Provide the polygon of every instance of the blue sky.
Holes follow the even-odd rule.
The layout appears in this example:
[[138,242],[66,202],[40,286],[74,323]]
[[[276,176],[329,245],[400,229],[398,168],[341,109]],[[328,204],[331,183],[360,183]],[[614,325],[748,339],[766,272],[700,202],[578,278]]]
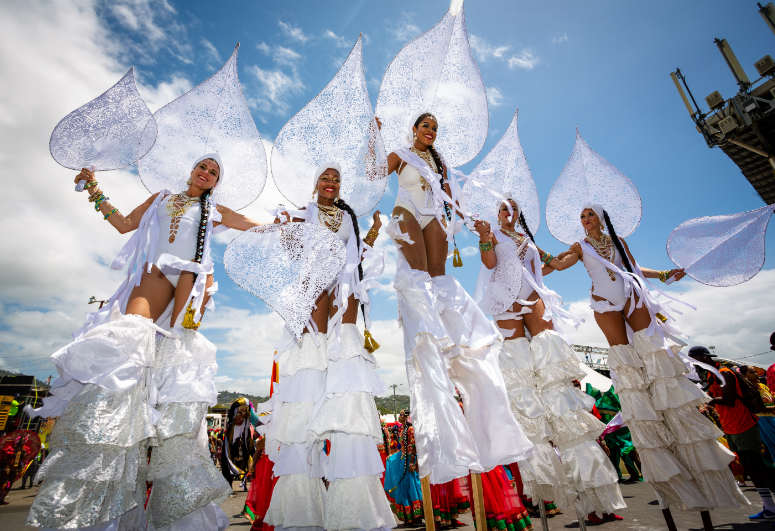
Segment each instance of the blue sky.
[[[466,26],[490,98],[490,128],[487,143],[477,158],[461,169],[470,171],[496,144],[518,107],[520,138],[541,199],[542,221],[535,240],[554,255],[566,249],[546,229],[542,208],[573,147],[576,126],[589,145],[628,176],[638,188],[643,202],[643,221],[627,242],[641,265],[658,269],[671,268],[664,246],[671,229],[689,218],[753,210],[763,205],[739,170],[721,151],[708,149],[686,112],[668,74],[680,66],[699,102],[715,89],[730,98],[737,87],[712,39],[726,37],[752,80],[756,75],[752,64],[771,50],[775,38],[759,17],[755,2],[666,2],[527,2],[471,0],[466,2]],[[224,63],[239,41],[239,77],[259,131],[269,145],[285,123],[328,83],[362,31],[365,72],[373,105],[386,66],[405,43],[437,22],[448,8],[448,0],[375,2],[149,2],[138,0],[105,3],[75,0],[52,7],[37,2],[0,8],[18,27],[18,35],[0,39],[0,54],[18,59],[1,69],[18,80],[17,87],[4,89],[2,100],[9,110],[0,156],[10,157],[21,134],[39,170],[34,182],[52,196],[40,205],[34,188],[19,188],[30,199],[10,206],[13,219],[26,219],[30,206],[61,210],[58,221],[86,208],[67,193],[69,173],[45,158],[51,128],[68,112],[104,91],[134,64],[141,89],[153,111],[209,76]],[[41,360],[67,341],[66,332],[79,327],[89,294],[107,298],[121,277],[103,270],[124,240],[84,214],[61,231],[75,231],[44,250],[29,244],[47,229],[28,223],[10,247],[17,258],[4,258],[3,268],[25,268],[21,254],[32,254],[40,275],[61,274],[63,281],[51,285],[19,272],[9,276],[0,297],[0,365],[47,376],[54,367]],[[265,393],[271,350],[278,328],[265,305],[233,284],[217,262],[219,312],[206,318],[202,332],[219,345],[220,387]],[[735,357],[767,351],[767,337],[775,329],[770,288],[775,288],[775,274],[767,270],[743,287],[707,289],[689,280],[676,287],[691,302],[704,303],[704,310],[686,319],[696,341],[712,342]],[[386,277],[371,314],[385,332],[383,374],[390,383],[402,381],[400,341],[393,341],[396,306]],[[579,266],[548,278],[547,284],[582,313],[590,282],[585,270]],[[129,210],[147,195],[131,171],[104,177],[126,197],[122,211]],[[448,268],[470,292],[474,290],[480,259],[465,255],[463,269]],[[576,337],[576,342],[603,345],[591,322]],[[384,214],[392,211],[396,188],[394,175],[379,207]],[[68,266],[49,259],[82,253],[84,264]],[[268,191],[247,212],[258,217],[272,193]],[[98,230],[98,236],[84,242],[77,230]],[[459,237],[460,248],[476,245],[473,235]],[[42,333],[47,339],[31,343],[20,336]],[[78,284],[86,267],[97,281]],[[39,41],[47,27],[51,29],[48,43]],[[771,250],[775,241],[772,231],[766,240]],[[219,243],[215,253],[221,257],[226,245]],[[775,361],[775,355],[752,359]]]

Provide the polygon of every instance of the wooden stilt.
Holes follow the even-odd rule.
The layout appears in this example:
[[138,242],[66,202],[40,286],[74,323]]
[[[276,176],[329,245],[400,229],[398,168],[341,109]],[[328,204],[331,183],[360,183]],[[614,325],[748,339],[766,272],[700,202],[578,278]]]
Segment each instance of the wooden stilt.
[[425,527],[426,531],[434,531],[435,527],[431,489],[428,475],[421,479],[421,485]]
[[701,511],[700,513],[702,521],[704,528],[705,531],[713,531],[714,527],[710,516],[709,511]]
[[669,508],[665,508],[667,509],[662,509],[663,516],[667,525],[668,531],[678,531]]
[[539,508],[540,520],[541,518],[542,531],[549,531],[547,514],[546,513],[546,508],[543,500],[538,499],[537,502]]
[[586,531],[586,524],[585,520],[586,516],[587,515],[583,514],[576,509],[579,526],[580,531]]
[[471,488],[472,502],[475,514],[475,523],[477,531],[487,531],[486,513],[485,508],[481,476],[477,473],[470,473],[471,483]]

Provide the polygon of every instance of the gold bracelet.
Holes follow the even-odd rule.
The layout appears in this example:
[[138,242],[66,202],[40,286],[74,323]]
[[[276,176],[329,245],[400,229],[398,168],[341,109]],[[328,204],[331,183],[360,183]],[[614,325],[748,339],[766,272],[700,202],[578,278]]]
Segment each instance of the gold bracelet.
[[96,188],[91,194],[88,199],[89,199],[89,202],[93,202],[102,194],[102,190],[100,188]]
[[364,239],[370,239],[373,243],[378,238],[379,234],[379,230],[374,227],[372,227],[367,234],[366,238]]

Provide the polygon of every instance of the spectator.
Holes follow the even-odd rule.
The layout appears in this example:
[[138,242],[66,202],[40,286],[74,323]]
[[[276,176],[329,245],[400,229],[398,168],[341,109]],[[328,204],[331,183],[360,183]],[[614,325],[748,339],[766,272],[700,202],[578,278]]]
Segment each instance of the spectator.
[[761,455],[762,444],[759,426],[759,419],[756,413],[764,408],[758,392],[751,384],[740,375],[727,367],[718,367],[707,347],[695,346],[689,350],[689,356],[708,365],[718,368],[724,380],[723,385],[716,375],[708,371],[707,376],[710,383],[708,391],[712,399],[709,404],[715,406],[730,450],[737,454],[763,501],[763,510],[756,514],[749,516],[749,520],[775,520],[775,504],[772,499],[775,488],[775,471],[766,467]]
[[29,479],[30,487],[31,489],[34,485],[34,478],[40,466],[43,450],[42,448],[37,456],[32,461],[27,468],[23,476],[20,488],[24,490],[28,479]]
[[775,398],[770,391],[768,386],[760,382],[758,374],[755,368],[750,366],[741,366],[739,369],[740,374],[749,381],[759,392],[766,410],[758,413],[759,421],[759,428],[762,440],[766,446],[769,453],[769,460],[775,463],[775,406]]

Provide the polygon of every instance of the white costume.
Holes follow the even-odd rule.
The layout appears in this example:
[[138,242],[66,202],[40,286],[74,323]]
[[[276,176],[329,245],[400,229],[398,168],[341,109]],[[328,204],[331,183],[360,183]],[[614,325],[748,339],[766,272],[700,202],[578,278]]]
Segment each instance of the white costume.
[[[275,396],[271,435],[280,445],[273,473],[279,477],[264,522],[282,529],[297,527],[330,531],[388,529],[396,525],[379,478],[385,471],[376,445],[383,440],[374,398],[388,387],[376,373],[376,357],[364,348],[364,341],[355,324],[342,324],[349,297],[354,294],[357,302],[369,308],[368,287],[382,271],[384,261],[355,237],[355,219],[341,209],[341,223],[333,235],[344,249],[343,265],[336,269],[319,260],[307,274],[332,274],[325,287],[337,309],[329,318],[327,335],[318,332],[308,310],[305,316],[307,328],[300,341],[279,341],[275,358],[280,359],[281,390]],[[303,211],[289,211],[290,217],[304,219],[305,224],[292,223],[281,226],[303,225],[331,235],[331,229],[320,220],[318,203],[309,201],[311,191],[317,189],[318,178],[327,168],[337,169],[341,179],[340,195],[358,217],[369,213],[381,199],[387,181],[386,158],[367,93],[362,63],[362,42],[360,37],[346,61],[328,86],[285,125],[276,139],[272,153],[272,169],[278,189],[297,207],[306,206]],[[365,269],[362,280],[358,269],[363,256],[376,265]],[[326,441],[330,442],[330,453],[326,455]],[[329,480],[327,491],[321,478]],[[371,324],[366,311],[366,328]],[[337,102],[346,107],[337,110]]]
[[[544,285],[539,250],[528,236],[519,234],[514,238],[497,229],[498,213],[504,200],[513,200],[518,207],[509,209],[512,219],[524,220],[535,232],[538,228],[538,196],[517,135],[517,113],[503,137],[477,168],[481,177],[475,182],[465,183],[464,192],[471,212],[492,224],[496,264],[492,271],[482,264],[475,297],[485,313],[493,316],[496,321],[522,320],[524,314],[535,311],[535,303],[527,299],[535,292],[545,307],[544,320],[552,322],[554,330],[545,330],[530,338],[506,339],[498,361],[507,387],[512,413],[535,447],[535,451],[519,465],[526,492],[537,500],[552,500],[563,510],[575,504],[581,515],[592,512],[613,513],[626,507],[618,485],[618,476],[610,461],[596,441],[606,426],[591,414],[594,399],[572,385],[572,381],[585,377],[580,361],[568,345],[561,324],[577,325],[581,321],[562,309],[562,299]],[[511,309],[518,302],[523,308],[518,314]],[[500,329],[506,338],[516,331]]]
[[654,486],[661,508],[677,507],[698,510],[719,507],[736,507],[749,504],[737,486],[728,465],[735,457],[715,439],[723,434],[695,407],[709,401],[709,397],[684,376],[690,371],[692,361],[680,352],[679,330],[674,326],[668,303],[676,300],[656,288],[652,292],[637,263],[631,263],[633,274],[621,268],[622,258],[617,251],[612,263],[601,256],[583,237],[579,216],[586,209],[592,209],[603,223],[604,206],[618,236],[625,237],[634,232],[640,217],[640,200],[632,183],[586,144],[577,133],[576,145],[547,202],[547,223],[555,237],[568,244],[578,241],[583,252],[583,262],[593,282],[592,294],[606,297],[605,301],[590,300],[595,312],[622,311],[629,301],[629,312],[642,307],[648,310],[652,321],[647,328],[634,333],[627,324],[630,343],[609,348],[608,363],[621,403],[623,417],[631,431],[633,442],[639,452],[644,478]]
[[[411,269],[399,247],[395,286],[398,298],[399,322],[404,332],[404,348],[420,477],[430,476],[431,484],[444,483],[472,472],[488,471],[499,465],[524,460],[532,446],[510,413],[505,383],[496,362],[503,338],[452,275],[431,277],[427,272]],[[470,51],[461,2],[456,2],[437,24],[404,47],[387,68],[378,99],[377,114],[382,120],[386,145],[406,163],[400,174],[397,206],[405,207],[423,227],[436,218],[450,242],[461,226],[457,219],[445,220],[445,203],[454,211],[466,215],[457,178],[463,175],[452,168],[474,158],[485,142],[488,118],[486,95],[478,67]],[[451,195],[447,195],[441,186],[439,174],[411,150],[414,123],[423,112],[431,112],[438,119],[439,131],[436,149],[449,157],[441,159],[446,169]],[[415,243],[399,230],[399,216],[391,220],[388,233],[395,242]],[[465,101],[447,99],[447,94],[466,94]],[[423,82],[412,83],[418,72],[423,72]],[[458,393],[462,397],[464,414],[455,398]],[[435,90],[443,83],[445,91]]]
[[[152,129],[144,129],[156,142],[152,155],[171,138],[186,143],[186,149],[199,149],[197,156],[190,156],[184,166],[167,166],[168,182],[157,182],[161,189],[143,216],[138,227],[111,267],[120,269],[129,262],[127,277],[103,310],[89,315],[89,322],[74,335],[75,341],[51,356],[60,374],[38,415],[61,416],[51,436],[51,453],[36,476],[46,480],[28,515],[27,525],[61,529],[85,528],[101,531],[155,529],[162,531],[221,531],[228,526],[228,517],[218,506],[232,491],[209,457],[205,416],[209,407],[217,403],[215,346],[193,329],[182,329],[183,311],[175,324],[169,322],[173,301],[155,324],[151,320],[124,312],[133,287],[140,285],[142,274],[156,264],[173,281],[183,270],[198,274],[189,297],[198,322],[208,276],[213,270],[210,249],[214,221],[221,221],[213,198],[207,200],[207,210],[195,203],[176,227],[164,222],[169,191],[162,185],[185,181],[193,168],[206,157],[216,160],[220,169],[219,189],[226,205],[232,197],[246,198],[237,178],[230,181],[226,170],[237,157],[244,163],[244,153],[262,140],[233,129],[224,136],[212,135],[209,145],[220,152],[202,154],[203,142],[188,142],[166,125],[177,122],[175,114],[201,108],[186,94],[158,112]],[[236,51],[220,72],[192,91],[205,90],[212,81],[224,90],[224,75],[236,84]],[[233,114],[241,109],[250,118],[244,99],[235,101],[219,100],[215,105],[225,104]],[[197,257],[197,235],[201,218],[204,222],[202,255]],[[154,483],[146,509],[146,480]],[[148,447],[153,447],[150,464],[147,459]],[[157,139],[155,123],[160,124]]]

